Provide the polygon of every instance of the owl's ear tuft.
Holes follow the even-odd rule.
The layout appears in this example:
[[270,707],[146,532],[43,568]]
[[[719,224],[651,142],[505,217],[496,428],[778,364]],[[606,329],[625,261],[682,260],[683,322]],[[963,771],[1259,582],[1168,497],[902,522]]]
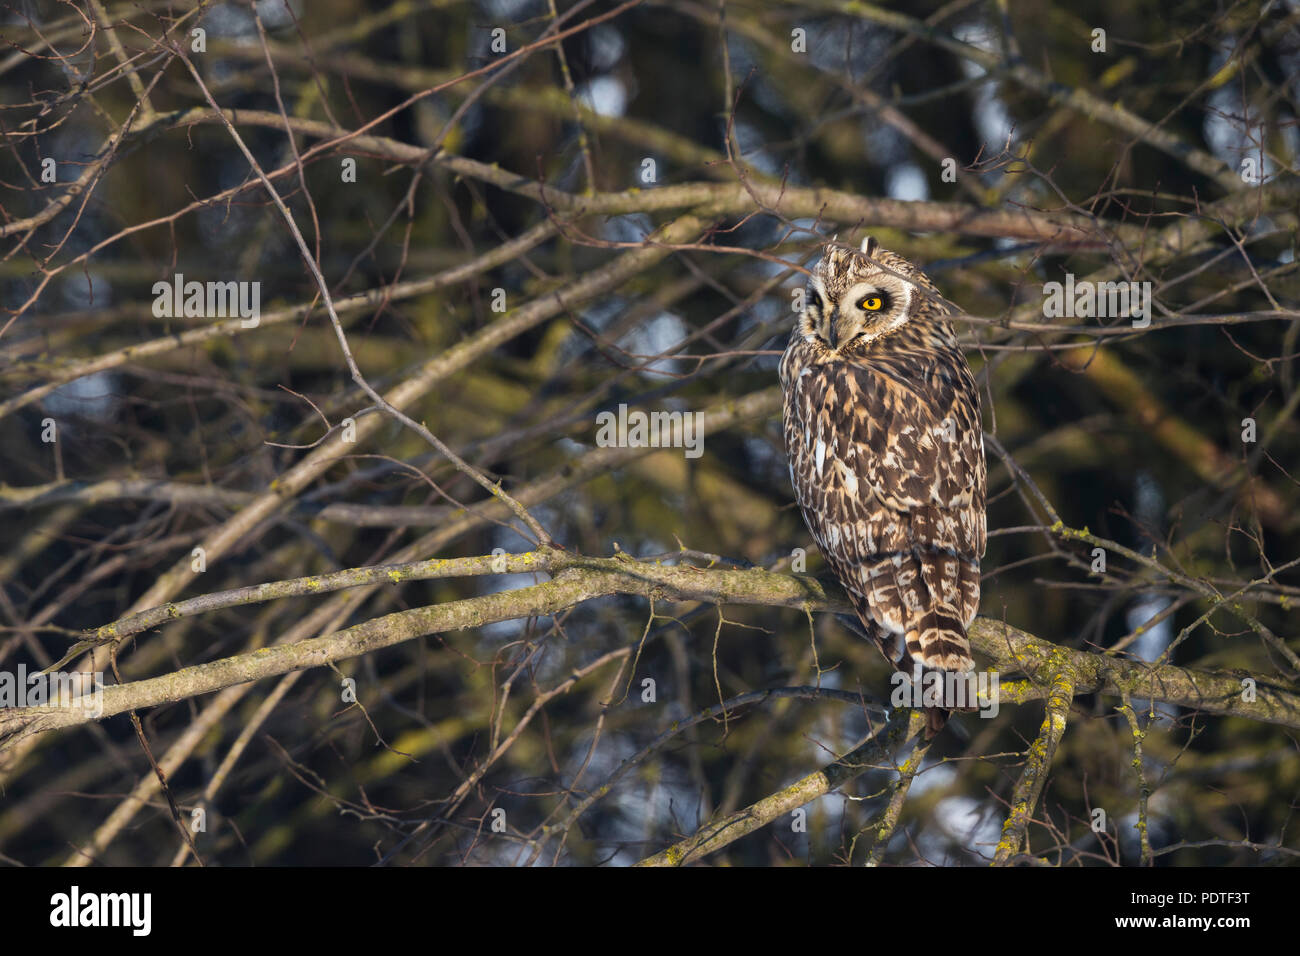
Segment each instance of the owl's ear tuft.
[[861,253],[869,258],[873,257],[880,247],[877,241],[873,236],[867,236],[862,241],[860,249]]

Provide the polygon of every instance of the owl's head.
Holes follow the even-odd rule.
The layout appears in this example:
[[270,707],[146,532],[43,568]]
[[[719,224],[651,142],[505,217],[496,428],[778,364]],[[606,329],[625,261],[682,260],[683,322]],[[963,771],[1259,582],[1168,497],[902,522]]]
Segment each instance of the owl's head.
[[873,237],[866,237],[858,250],[834,242],[828,243],[808,285],[805,308],[799,320],[798,332],[809,342],[818,342],[833,352],[860,351],[902,327],[914,318],[920,305],[936,298],[935,289],[929,278],[905,258],[881,248]]

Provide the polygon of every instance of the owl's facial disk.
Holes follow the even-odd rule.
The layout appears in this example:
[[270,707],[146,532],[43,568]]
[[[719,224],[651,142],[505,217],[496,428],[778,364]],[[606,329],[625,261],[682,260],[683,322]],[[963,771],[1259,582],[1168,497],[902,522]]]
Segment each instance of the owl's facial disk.
[[827,298],[818,282],[810,287],[806,334],[813,336],[834,352],[865,347],[907,322],[909,302],[905,291],[901,294],[896,284],[861,281],[851,286],[839,297],[833,300]]

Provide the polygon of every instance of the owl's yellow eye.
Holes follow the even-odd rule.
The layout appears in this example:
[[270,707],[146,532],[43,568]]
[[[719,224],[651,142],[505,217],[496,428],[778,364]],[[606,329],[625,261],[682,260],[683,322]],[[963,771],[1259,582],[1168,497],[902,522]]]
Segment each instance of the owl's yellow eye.
[[858,307],[864,311],[877,311],[881,309],[883,302],[881,296],[868,296],[859,302]]

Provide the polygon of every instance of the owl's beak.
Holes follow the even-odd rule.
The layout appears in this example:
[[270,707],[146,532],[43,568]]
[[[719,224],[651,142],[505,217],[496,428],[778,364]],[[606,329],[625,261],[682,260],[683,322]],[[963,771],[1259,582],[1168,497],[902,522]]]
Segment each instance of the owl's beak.
[[827,324],[827,340],[832,350],[838,350],[837,328],[840,315],[838,305],[832,311]]

